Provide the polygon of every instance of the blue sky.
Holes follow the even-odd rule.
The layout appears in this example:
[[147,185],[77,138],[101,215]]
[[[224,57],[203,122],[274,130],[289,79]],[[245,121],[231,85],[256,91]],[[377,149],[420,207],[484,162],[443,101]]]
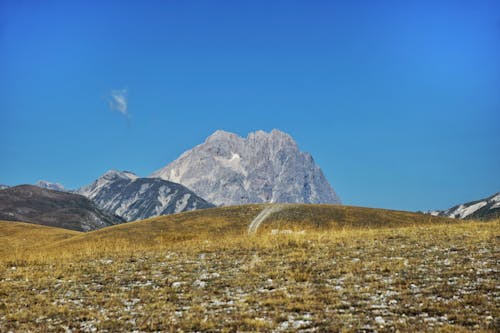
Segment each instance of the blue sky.
[[[346,204],[409,210],[444,208],[460,202],[484,197],[500,190],[500,1],[121,1],[12,1],[0,0],[0,184],[33,183],[40,179],[59,182],[70,188],[82,187],[109,169],[129,170],[144,176],[167,164],[220,128],[245,136],[251,131],[278,128],[293,135],[302,150],[309,151]],[[126,94],[126,105],[118,98]]]

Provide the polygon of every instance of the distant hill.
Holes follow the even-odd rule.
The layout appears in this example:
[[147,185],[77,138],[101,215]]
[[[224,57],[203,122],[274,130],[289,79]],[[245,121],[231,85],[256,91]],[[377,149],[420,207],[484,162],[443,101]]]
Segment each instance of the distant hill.
[[453,218],[464,219],[487,220],[495,219],[500,217],[500,192],[486,198],[454,206],[453,207],[443,211],[431,211],[427,213],[436,216],[443,216]]
[[80,195],[71,193],[50,190],[31,185],[21,185],[9,188],[0,191],[0,220],[19,221],[79,231],[89,231],[116,224],[123,223],[122,219],[118,217],[101,211],[96,205],[86,198]]
[[130,172],[124,171],[110,170],[96,180],[92,183],[84,187],[80,188],[77,192],[93,201],[98,207],[106,211],[117,215],[128,221],[138,220],[156,216],[214,207],[214,205],[206,201],[187,188],[182,185],[161,179],[157,178],[141,178]]

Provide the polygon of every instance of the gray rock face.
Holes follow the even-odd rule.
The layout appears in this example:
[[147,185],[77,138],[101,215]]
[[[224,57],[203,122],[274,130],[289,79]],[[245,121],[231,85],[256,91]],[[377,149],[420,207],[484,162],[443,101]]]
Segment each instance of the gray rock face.
[[121,218],[101,211],[89,200],[81,195],[58,191],[50,190],[31,185],[20,185],[0,191],[0,220],[18,221],[38,224],[80,231],[89,231],[125,222]]
[[479,200],[458,205],[443,211],[438,210],[426,212],[429,214],[436,216],[443,216],[452,218],[465,219],[490,220],[500,217],[500,192],[487,198]]
[[123,172],[111,170],[89,185],[81,188],[77,192],[93,201],[98,207],[104,210],[117,215],[128,221],[132,221],[156,216],[214,207],[214,206],[198,196],[188,189],[181,185],[160,179],[148,178],[140,178],[129,172]]
[[307,153],[301,152],[293,139],[289,135],[278,130],[274,130],[269,133],[262,131],[251,133],[245,139],[235,134],[223,131],[217,131],[207,138],[205,142],[182,154],[178,159],[152,174],[151,177],[157,177],[182,184],[209,201],[218,205],[230,205],[267,202],[294,203],[340,203],[340,200],[311,156]]
[[69,192],[64,187],[64,186],[58,183],[54,183],[42,180],[39,180],[35,185],[39,187],[51,190],[53,190],[65,192]]

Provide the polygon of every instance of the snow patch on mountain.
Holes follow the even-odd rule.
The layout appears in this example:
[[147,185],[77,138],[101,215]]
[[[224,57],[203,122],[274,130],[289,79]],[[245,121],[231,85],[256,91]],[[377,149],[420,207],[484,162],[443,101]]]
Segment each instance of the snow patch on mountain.
[[500,193],[496,195],[490,200],[493,202],[493,206],[492,204],[491,209],[500,208]]
[[241,162],[241,158],[239,154],[233,153],[231,151],[231,156],[229,159],[224,157],[215,156],[215,158],[222,166],[232,170],[245,176],[249,175],[248,174]]
[[176,202],[175,214],[176,213],[180,212],[184,211],[184,210],[188,203],[188,199],[189,199],[191,195],[188,193],[186,193],[181,199]]
[[483,201],[475,204],[469,205],[471,206],[459,205],[455,210],[454,208],[453,213],[454,217],[462,219],[472,214],[481,208],[487,205],[487,202]]

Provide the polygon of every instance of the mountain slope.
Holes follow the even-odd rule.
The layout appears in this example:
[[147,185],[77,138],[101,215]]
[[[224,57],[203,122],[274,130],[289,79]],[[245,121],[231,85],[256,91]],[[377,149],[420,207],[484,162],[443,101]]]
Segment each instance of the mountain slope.
[[152,174],[151,177],[157,177],[167,180],[181,183],[209,201],[219,205],[231,205],[268,202],[299,203],[341,203],[339,199],[320,169],[309,154],[300,151],[296,143],[289,135],[278,130],[274,130],[269,133],[258,131],[243,138],[235,134],[219,130],[207,138],[205,142],[182,154],[178,159]]
[[495,219],[500,217],[500,192],[487,198],[462,204],[453,207],[447,210],[443,211],[432,211],[428,213],[436,216],[444,216],[453,218],[466,219],[471,219],[488,220]]
[[44,189],[37,186],[29,185],[20,185],[0,191],[0,220],[5,220],[26,222],[49,226],[69,229],[79,231],[88,231],[124,222],[119,217],[108,214],[101,211],[90,201],[81,195],[63,192]]
[[112,170],[106,173],[91,184],[78,190],[78,193],[83,195],[95,202],[98,207],[121,217],[128,221],[132,221],[157,216],[199,209],[209,208],[214,206],[198,196],[194,193],[182,185],[160,179],[148,178],[140,178],[129,172],[123,172]]

